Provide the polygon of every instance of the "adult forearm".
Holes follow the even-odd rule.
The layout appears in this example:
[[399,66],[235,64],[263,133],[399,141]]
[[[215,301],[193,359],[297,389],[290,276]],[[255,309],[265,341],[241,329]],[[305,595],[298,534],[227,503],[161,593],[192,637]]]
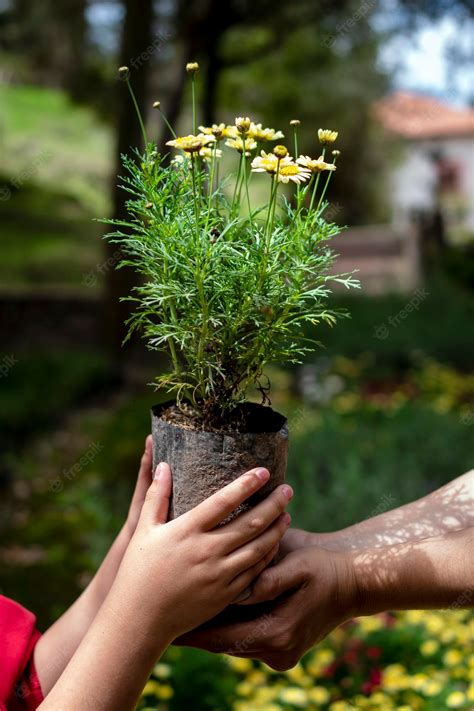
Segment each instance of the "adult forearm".
[[377,548],[441,535],[460,530],[474,525],[474,469],[421,499],[375,516],[342,530],[333,533],[302,535],[301,545],[318,545],[331,550],[351,550]]
[[354,615],[366,615],[388,610],[405,609],[420,609],[458,607],[465,607],[473,604],[474,598],[474,528],[468,528],[463,530],[418,541],[399,544],[389,547],[348,553],[353,572],[354,588]]

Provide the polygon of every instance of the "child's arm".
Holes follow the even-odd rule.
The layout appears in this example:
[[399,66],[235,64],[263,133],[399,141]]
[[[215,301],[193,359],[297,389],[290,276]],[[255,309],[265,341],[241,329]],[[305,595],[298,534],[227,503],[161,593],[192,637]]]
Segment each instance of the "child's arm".
[[255,470],[244,475],[191,511],[166,524],[171,486],[171,475],[168,465],[161,464],[147,494],[138,525],[110,592],[85,637],[58,682],[40,707],[44,711],[69,710],[126,711],[134,709],[139,696],[157,658],[177,636],[212,618],[240,595],[273,558],[291,517],[283,512],[292,494],[290,486],[281,486],[255,508],[227,524],[217,528],[220,523],[245,500],[263,486],[270,476],[265,469]]
[[137,525],[145,495],[151,482],[152,458],[152,444],[151,435],[146,438],[145,449],[141,461],[135,490],[126,521],[95,576],[89,585],[75,602],[45,633],[37,643],[34,653],[35,666],[41,670],[41,683],[43,694],[46,695],[54,685],[72,657],[95,617],[111,587],[125,552]]

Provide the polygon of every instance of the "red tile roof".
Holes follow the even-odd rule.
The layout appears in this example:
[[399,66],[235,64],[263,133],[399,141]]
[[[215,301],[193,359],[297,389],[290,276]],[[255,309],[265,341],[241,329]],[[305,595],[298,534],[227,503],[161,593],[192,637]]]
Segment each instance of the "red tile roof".
[[419,139],[441,137],[451,137],[474,136],[474,110],[454,108],[434,98],[424,95],[399,91],[377,102],[374,107],[375,115],[387,131],[411,139]]

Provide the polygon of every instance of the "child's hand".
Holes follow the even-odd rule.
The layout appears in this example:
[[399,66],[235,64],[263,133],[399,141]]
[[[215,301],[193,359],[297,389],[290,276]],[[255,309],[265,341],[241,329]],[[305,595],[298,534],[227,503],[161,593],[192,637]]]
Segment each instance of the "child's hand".
[[146,438],[144,451],[141,460],[136,484],[131,503],[129,509],[126,524],[127,531],[131,537],[134,533],[139,520],[142,507],[149,487],[152,481],[152,437],[150,433]]
[[280,541],[290,523],[290,515],[283,512],[292,495],[292,489],[286,485],[280,486],[260,504],[231,522],[217,528],[220,523],[243,502],[263,486],[270,476],[265,469],[252,470],[209,498],[193,510],[166,524],[171,490],[171,473],[167,464],[161,464],[157,469],[157,475],[148,490],[136,530],[128,548],[106,604],[123,616],[123,609],[130,609],[143,634],[165,636],[169,641],[213,617],[238,597],[275,556]]

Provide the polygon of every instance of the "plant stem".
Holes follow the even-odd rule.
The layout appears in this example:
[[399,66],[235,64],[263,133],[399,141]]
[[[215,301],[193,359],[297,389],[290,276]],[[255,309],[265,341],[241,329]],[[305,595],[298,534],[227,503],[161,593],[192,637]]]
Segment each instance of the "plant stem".
[[148,143],[147,135],[144,124],[140,110],[134,93],[130,82],[127,76],[126,83],[133,102],[138,118],[144,142],[144,146],[146,150]]
[[195,169],[195,154],[191,152],[191,167],[193,190],[193,197],[195,217],[196,236],[197,236],[198,226],[198,218],[199,214],[198,209],[198,200],[196,180]]
[[195,76],[193,72],[192,79],[192,101],[193,123],[193,134],[196,135],[197,128],[196,113],[195,87]]
[[174,130],[163,112],[162,113],[161,109],[160,107],[159,111],[166,125],[173,136],[175,138],[176,138],[176,134]]
[[241,167],[242,163],[240,159],[239,161],[239,165],[234,190],[232,201],[231,210],[231,216],[232,218],[234,214],[236,195],[237,197],[237,189],[239,184],[241,172]]
[[[329,182],[334,171],[329,171],[329,173],[323,190],[319,201],[316,210],[317,213],[319,210],[327,190]],[[337,156],[336,156],[333,161],[334,165],[336,164]]]
[[[296,162],[298,155],[298,146],[297,131],[297,127],[295,126],[293,127],[294,131],[294,159]],[[300,195],[300,185],[298,182],[296,191],[297,199],[297,205],[299,205]]]
[[[321,173],[318,173],[315,182],[308,212],[311,212],[314,202],[320,178]],[[325,152],[325,148],[323,148],[321,156],[324,160]]]
[[205,231],[207,233],[208,226],[212,204],[213,187],[214,181],[214,177],[216,162],[217,141],[216,140],[213,146],[213,150],[209,180],[208,189],[208,200],[206,220]]

